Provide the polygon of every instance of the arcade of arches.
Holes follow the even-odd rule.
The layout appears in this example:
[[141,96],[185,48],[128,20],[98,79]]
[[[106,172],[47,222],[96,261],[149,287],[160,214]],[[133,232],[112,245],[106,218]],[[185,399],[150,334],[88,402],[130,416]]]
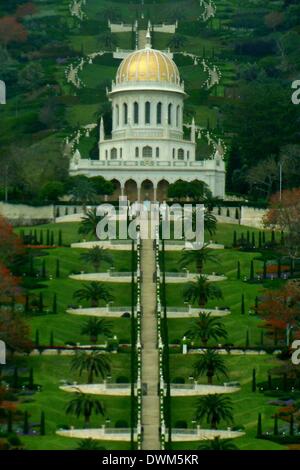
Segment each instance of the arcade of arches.
[[114,184],[115,190],[113,194],[107,200],[117,200],[121,196],[126,195],[130,202],[148,200],[153,201],[157,201],[162,202],[167,199],[167,195],[169,184],[166,180],[162,179],[158,183],[154,183],[149,179],[145,178],[141,183],[137,182],[133,179],[128,179],[123,185],[118,179],[113,179],[112,182]]

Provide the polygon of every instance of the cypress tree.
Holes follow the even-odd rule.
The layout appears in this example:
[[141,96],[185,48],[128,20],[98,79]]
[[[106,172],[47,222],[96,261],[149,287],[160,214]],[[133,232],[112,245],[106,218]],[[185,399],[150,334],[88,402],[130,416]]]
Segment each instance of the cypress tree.
[[29,295],[30,294],[26,293],[25,300],[25,313],[28,313],[30,310],[29,299]]
[[18,389],[19,384],[18,369],[17,367],[14,367],[14,369],[12,381],[12,385],[14,389]]
[[235,210],[235,219],[239,220],[239,211],[237,207]]
[[274,246],[276,242],[275,233],[274,229],[273,231],[272,229],[271,238],[271,244]]
[[37,329],[35,333],[35,346],[38,347],[39,347],[39,330]]
[[270,373],[268,373],[268,389],[271,390],[272,390],[272,377]]
[[10,410],[8,410],[7,421],[7,433],[9,434],[13,432],[13,418],[12,411]]
[[41,291],[39,294],[39,313],[43,313],[44,307],[43,297],[43,293]]
[[45,419],[45,413],[43,412],[41,413],[40,424],[40,435],[43,436],[46,434]]
[[243,232],[241,235],[241,243],[243,247],[245,243],[245,237]]
[[236,230],[234,230],[233,235],[233,247],[236,247],[237,245],[237,234]]
[[285,372],[283,375],[283,391],[287,391],[288,387],[288,384],[287,375]]
[[58,245],[61,246],[62,246],[62,230],[59,230],[58,241]]
[[257,431],[257,438],[261,438],[262,436],[262,418],[261,413],[258,414]]
[[264,247],[266,243],[266,239],[265,232],[262,232],[262,241]]
[[34,381],[33,368],[30,368],[28,382],[28,386],[31,391],[34,387]]
[[259,234],[259,238],[258,247],[261,248],[262,246],[262,235],[260,231]]
[[52,312],[53,314],[57,314],[57,295],[56,292],[53,296],[53,301]]
[[54,335],[53,331],[51,331],[50,336],[50,347],[53,348],[54,344]]
[[255,246],[255,234],[256,233],[252,232],[252,242],[251,240],[252,248],[256,247]]
[[247,235],[247,244],[249,247],[250,243],[250,233],[248,229],[247,233],[246,237]]
[[242,294],[241,303],[241,314],[244,315],[245,313],[245,299],[244,294]]
[[268,261],[264,260],[263,269],[263,279],[266,279],[267,277],[267,262]]
[[34,236],[33,234],[34,239],[33,242],[34,240],[34,245],[37,245],[38,243],[37,231],[35,228],[34,232]]
[[282,270],[281,264],[281,260],[282,259],[278,258],[277,263],[277,275],[279,280],[281,278]]
[[255,261],[251,260],[250,269],[250,280],[254,280],[254,262]]
[[28,411],[25,411],[24,414],[23,430],[23,434],[26,435],[29,433],[29,428],[28,415]]
[[59,278],[60,276],[60,261],[58,258],[56,261],[56,278]]
[[290,275],[293,276],[294,276],[294,261],[291,257],[290,259]]
[[256,369],[254,368],[252,372],[252,392],[256,392]]
[[279,434],[278,425],[278,416],[279,415],[275,414],[274,419],[274,436],[277,436]]
[[290,436],[294,436],[294,417],[293,412],[290,417],[290,433],[289,431]]
[[30,255],[30,259],[29,264],[30,262],[29,271],[29,275],[30,277],[34,277],[34,260],[32,255]]
[[47,260],[43,259],[42,264],[42,278],[45,279],[46,277],[46,261]]
[[239,280],[241,277],[240,260],[239,262],[238,260],[237,265],[237,279]]

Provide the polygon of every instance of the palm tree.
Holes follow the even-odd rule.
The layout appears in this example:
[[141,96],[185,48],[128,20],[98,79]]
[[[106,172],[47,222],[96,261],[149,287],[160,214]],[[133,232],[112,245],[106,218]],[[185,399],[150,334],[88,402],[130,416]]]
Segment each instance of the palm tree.
[[233,411],[232,402],[230,398],[222,394],[209,394],[201,397],[197,400],[196,411],[196,420],[200,421],[205,418],[210,425],[212,429],[216,429],[221,420],[232,423],[233,421]]
[[[204,216],[204,228],[210,235],[211,236],[215,234],[217,226],[217,220],[216,216],[212,213],[212,209],[209,207],[205,207]],[[193,208],[192,215],[192,220],[193,230],[196,230],[197,214],[197,210]]]
[[186,332],[186,336],[196,340],[200,339],[203,346],[206,347],[208,342],[210,338],[216,340],[227,337],[227,332],[224,327],[222,322],[218,319],[211,316],[211,313],[200,312],[198,319],[194,320],[190,329]]
[[104,447],[99,445],[99,443],[94,440],[90,438],[88,439],[84,439],[80,441],[79,442],[77,447],[76,450],[85,451],[101,451],[106,449]]
[[103,417],[105,412],[104,404],[100,401],[92,396],[80,392],[76,392],[76,397],[71,400],[67,405],[66,410],[66,414],[74,414],[79,419],[83,414],[84,418],[85,427],[88,427],[92,414],[94,413],[97,415],[101,414]]
[[209,299],[222,299],[223,295],[221,289],[214,283],[210,283],[205,276],[201,275],[197,277],[195,281],[192,281],[187,284],[183,294],[185,301],[194,303],[197,299],[199,307],[204,307]]
[[113,263],[113,258],[106,249],[103,248],[98,246],[94,246],[94,247],[86,252],[81,254],[80,256],[83,261],[92,264],[96,272],[98,272],[102,263],[106,263],[111,264]]
[[84,325],[81,330],[81,334],[88,335],[90,336],[90,340],[94,345],[97,341],[99,335],[102,335],[107,337],[111,336],[112,332],[112,324],[106,320],[105,319],[101,319],[94,317],[92,317],[88,319],[88,320]]
[[92,234],[90,235],[96,236],[96,232],[97,224],[101,221],[101,217],[97,215],[97,213],[96,209],[91,209],[86,212],[84,217],[80,223],[78,231],[79,234],[83,235],[87,235]]
[[184,250],[180,259],[179,264],[180,267],[186,267],[193,263],[195,265],[196,271],[199,275],[202,273],[204,264],[208,261],[212,261],[218,264],[218,261],[214,251],[208,248],[208,244],[205,244],[202,248],[193,250]]
[[224,360],[216,351],[208,349],[200,356],[198,360],[194,365],[194,375],[196,379],[201,376],[206,375],[209,386],[213,383],[213,377],[217,375],[217,379],[221,375],[228,377],[228,370],[224,362]]
[[98,307],[101,300],[108,302],[114,299],[112,295],[111,295],[110,291],[104,284],[93,281],[88,284],[84,284],[82,288],[75,291],[74,296],[78,301],[82,301],[86,300],[91,302],[91,307]]
[[198,450],[205,450],[211,451],[209,450],[225,451],[238,450],[237,446],[232,442],[232,439],[222,439],[221,440],[219,436],[217,436],[212,440],[206,440],[208,441],[202,443],[198,448]]
[[92,351],[90,354],[84,351],[80,351],[74,356],[71,361],[71,370],[79,371],[79,376],[81,376],[83,372],[87,372],[88,376],[88,383],[93,383],[94,377],[101,376],[103,380],[111,371],[111,365],[109,360],[106,355],[98,351]]

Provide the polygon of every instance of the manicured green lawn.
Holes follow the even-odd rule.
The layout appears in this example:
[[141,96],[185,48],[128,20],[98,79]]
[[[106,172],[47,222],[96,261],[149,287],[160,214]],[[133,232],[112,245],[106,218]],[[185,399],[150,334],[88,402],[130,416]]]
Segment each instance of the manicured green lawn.
[[[273,398],[258,391],[254,393],[251,391],[252,369],[256,367],[257,383],[265,381],[269,370],[280,362],[269,356],[249,356],[227,357],[223,356],[230,373],[230,380],[237,381],[241,384],[241,391],[228,395],[232,398],[234,409],[234,423],[238,428],[243,427],[246,433],[245,437],[239,438],[234,440],[235,444],[242,450],[277,450],[284,449],[284,447],[268,441],[256,438],[257,422],[258,412],[262,413],[262,423],[264,432],[268,431],[272,432],[274,423],[272,417],[276,411],[276,407],[267,403]],[[184,398],[172,398],[172,422],[175,427],[177,421],[185,420],[191,428],[195,413],[197,398]],[[187,384],[189,375],[193,373],[193,364],[198,357],[190,355],[184,356],[175,354],[170,356],[171,377],[185,377]],[[176,443],[171,446],[175,449],[195,449],[200,444],[196,443]],[[221,423],[220,428],[226,429],[226,423]],[[215,381],[216,384],[222,384],[225,380]],[[209,426],[204,422],[200,424],[204,428]],[[206,383],[205,377],[198,382]],[[285,425],[280,420],[279,428]],[[293,394],[286,393],[288,396]]]
[[[27,368],[33,367],[34,371],[34,379],[35,383],[41,386],[42,390],[29,397],[24,397],[21,409],[26,410],[30,413],[30,417],[29,421],[32,423],[39,423],[41,411],[44,411],[46,419],[46,436],[42,437],[38,436],[32,436],[20,437],[28,450],[55,450],[72,449],[76,448],[78,440],[74,439],[60,437],[55,435],[55,431],[61,427],[66,426],[73,426],[76,428],[83,428],[83,419],[78,419],[70,415],[65,415],[65,408],[67,404],[74,396],[74,394],[61,391],[59,387],[61,380],[76,381],[83,384],[86,380],[86,376],[79,378],[77,373],[71,372],[70,367],[70,358],[66,357],[29,357],[25,359],[18,358],[15,363],[20,367]],[[110,420],[109,427],[114,427],[119,420],[126,421],[129,426],[130,414],[130,402],[129,398],[111,397],[98,397],[105,405],[105,417],[98,415],[92,417],[91,422],[91,427],[99,427],[104,423],[106,419]],[[120,376],[129,378],[130,362],[130,356],[126,354],[110,354],[112,369],[112,383]],[[108,449],[127,449],[130,447],[126,443],[122,444],[106,442],[102,444]],[[23,373],[24,377],[28,373]]]

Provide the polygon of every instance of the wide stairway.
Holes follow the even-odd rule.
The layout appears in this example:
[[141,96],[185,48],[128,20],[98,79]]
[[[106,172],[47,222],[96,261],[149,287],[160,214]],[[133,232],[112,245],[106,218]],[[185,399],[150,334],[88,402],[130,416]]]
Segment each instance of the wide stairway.
[[157,346],[156,300],[155,284],[153,280],[155,268],[155,254],[153,246],[153,241],[151,238],[142,240],[142,246],[141,265],[143,274],[141,296],[143,312],[142,319],[142,381],[146,388],[147,392],[143,397],[142,410],[143,442],[142,446],[143,450],[159,450],[160,446],[159,425],[160,427],[159,404],[158,390],[159,374],[159,358]]
[[145,48],[147,40],[146,35],[147,35],[147,31],[145,30],[139,30],[138,33],[138,49],[142,49]]

